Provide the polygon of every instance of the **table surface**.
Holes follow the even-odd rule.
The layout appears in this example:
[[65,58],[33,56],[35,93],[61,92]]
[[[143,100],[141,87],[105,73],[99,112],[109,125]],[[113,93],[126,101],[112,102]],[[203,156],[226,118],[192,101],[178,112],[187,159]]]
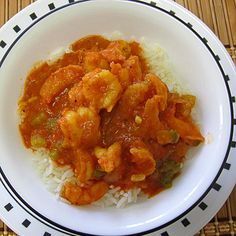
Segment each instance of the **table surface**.
[[[236,0],[175,0],[175,1],[191,11],[206,23],[219,38],[226,48],[233,60],[236,65]],[[197,235],[205,235],[209,236],[218,235],[236,235],[236,186],[233,191],[222,208],[220,210],[213,218]],[[0,27],[13,16],[19,11],[36,0],[0,0]],[[16,234],[0,220],[0,236],[16,236]]]

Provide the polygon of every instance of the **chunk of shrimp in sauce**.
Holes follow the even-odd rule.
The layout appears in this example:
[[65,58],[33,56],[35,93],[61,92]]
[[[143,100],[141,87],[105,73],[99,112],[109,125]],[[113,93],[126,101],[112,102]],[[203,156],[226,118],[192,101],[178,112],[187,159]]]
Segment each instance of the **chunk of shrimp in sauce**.
[[187,152],[191,147],[202,143],[204,139],[199,129],[194,123],[191,116],[191,112],[197,99],[191,95],[180,95],[169,91],[167,87],[158,76],[151,73],[140,44],[134,41],[129,42],[124,40],[109,40],[99,35],[92,35],[80,39],[71,45],[71,51],[52,63],[45,62],[32,70],[26,79],[24,93],[19,102],[19,106],[22,116],[20,130],[25,146],[34,150],[43,149],[58,166],[70,166],[74,173],[74,177],[65,182],[60,195],[74,205],[80,205],[90,204],[104,196],[109,189],[110,184],[118,186],[125,191],[138,187],[150,197],[171,186],[172,181],[181,171],[181,167]]

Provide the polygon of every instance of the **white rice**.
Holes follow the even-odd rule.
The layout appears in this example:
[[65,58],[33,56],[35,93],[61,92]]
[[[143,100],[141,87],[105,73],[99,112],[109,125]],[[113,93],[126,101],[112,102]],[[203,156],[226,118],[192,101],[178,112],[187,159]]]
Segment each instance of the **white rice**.
[[[65,166],[61,167],[55,164],[49,157],[46,150],[42,149],[35,154],[33,158],[35,168],[37,169],[40,176],[42,180],[45,184],[47,189],[51,192],[56,195],[57,198],[67,203],[70,203],[66,200],[60,196],[64,184],[68,181],[73,181],[71,182],[77,181],[72,170],[69,166]],[[93,203],[94,206],[105,207],[111,207],[122,208],[130,204],[135,203],[139,200],[140,201],[147,198],[144,194],[141,194],[141,189],[137,188],[130,190],[126,192],[119,187],[115,187],[111,185],[109,191],[99,200]]]
[[[35,168],[38,169],[39,175],[40,175],[48,190],[55,194],[58,198],[67,203],[69,203],[68,201],[60,197],[60,194],[62,190],[64,183],[68,181],[77,181],[72,170],[69,166],[59,167],[52,161],[44,150],[40,150],[34,157]],[[179,81],[175,77],[171,69],[170,63],[167,55],[165,51],[156,43],[152,43],[148,42],[145,38],[141,38],[143,39],[139,40],[144,51],[145,58],[147,58],[151,72],[159,76],[162,81],[166,83],[170,91],[183,92],[183,88],[181,88]],[[141,189],[137,188],[126,191],[123,190],[119,187],[110,186],[109,191],[99,200],[93,203],[94,206],[105,207],[111,207],[122,208],[126,206],[137,202],[147,198],[141,191]],[[53,62],[62,56],[65,52],[69,52],[68,47],[67,49],[59,48],[59,49],[50,54],[48,58],[49,63]],[[117,39],[124,38],[120,32],[114,32],[111,37],[105,36],[110,39]]]
[[54,63],[55,62],[60,58],[66,53],[72,52],[71,51],[71,49],[69,48],[59,47],[61,48],[58,48],[49,54],[49,58],[48,56],[47,61],[49,65]]
[[159,76],[159,77],[167,86],[170,91],[179,93],[179,94],[183,93],[183,87],[177,77],[174,75],[172,66],[167,54],[163,48],[157,43],[153,43],[148,41],[147,39],[143,37],[140,41],[141,46],[143,49],[145,58],[147,59],[149,68],[151,72]]
[[61,167],[55,164],[49,157],[46,150],[41,149],[34,155],[33,159],[35,167],[38,171],[39,174],[46,186],[49,191],[53,193],[59,198],[60,196],[61,191],[65,182],[67,181],[71,181],[75,180],[74,174],[70,166],[65,166]]
[[128,204],[132,204],[135,203],[139,200],[140,201],[147,197],[143,194],[141,194],[141,189],[138,188],[132,189],[126,192],[119,187],[110,186],[110,188],[108,192],[99,200],[93,203],[93,205],[103,207],[111,207],[122,208],[128,205]]

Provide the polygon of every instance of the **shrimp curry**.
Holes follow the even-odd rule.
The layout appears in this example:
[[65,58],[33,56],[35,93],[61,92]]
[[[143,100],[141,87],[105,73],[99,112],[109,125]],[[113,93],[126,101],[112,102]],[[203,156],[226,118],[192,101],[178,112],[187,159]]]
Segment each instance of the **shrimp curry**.
[[59,166],[69,165],[73,171],[77,181],[65,183],[62,191],[61,196],[73,204],[78,205],[89,204],[101,198],[108,190],[110,185],[118,186],[125,191],[137,187],[150,197],[171,186],[173,179],[179,174],[187,152],[191,147],[200,144],[204,139],[191,117],[191,111],[194,106],[196,98],[191,95],[182,95],[169,91],[167,87],[158,76],[150,72],[140,44],[134,41],[130,42],[123,40],[111,41],[99,35],[91,35],[74,42],[71,46],[71,51],[66,53],[60,58],[53,62],[44,62],[32,69],[26,80],[23,95],[19,102],[19,106],[22,119],[19,127],[25,146],[33,150],[44,149],[55,163]]

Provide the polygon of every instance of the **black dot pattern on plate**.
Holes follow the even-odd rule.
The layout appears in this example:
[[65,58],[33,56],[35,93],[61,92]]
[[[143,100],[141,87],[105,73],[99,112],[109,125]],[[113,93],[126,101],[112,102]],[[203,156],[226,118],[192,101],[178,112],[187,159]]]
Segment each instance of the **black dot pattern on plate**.
[[162,233],[161,232],[161,236],[169,236],[169,235],[167,231],[166,231]]
[[69,3],[71,3],[75,2],[75,0],[68,0]]
[[231,147],[234,148],[236,148],[236,141],[232,141],[231,143]]
[[190,221],[186,218],[184,218],[181,222],[185,228],[186,227],[189,225],[190,225]]
[[229,81],[230,80],[228,75],[225,75],[224,77],[226,81]]
[[42,235],[45,236],[51,236],[51,234],[47,232],[46,232]]
[[48,6],[50,10],[56,9],[55,8],[55,7],[54,3],[50,3]]
[[198,205],[200,209],[204,211],[207,207],[208,207],[206,203],[202,202]]
[[235,97],[231,97],[231,102],[234,103],[235,103],[236,99],[235,101]]
[[170,14],[173,15],[177,14],[173,11],[171,10],[170,10]]
[[220,57],[217,55],[215,55],[215,59],[218,61],[220,61]]
[[231,166],[231,164],[227,163],[224,164],[224,169],[229,170],[230,170]]
[[13,209],[13,205],[12,207],[11,203],[9,203],[3,207],[8,211],[8,212]]
[[2,39],[0,42],[0,47],[3,48],[7,45]]
[[37,16],[35,13],[31,13],[33,14],[30,14],[30,18],[33,20],[34,20],[38,17]]
[[221,191],[220,190],[222,186],[217,183],[215,183],[212,188],[217,191]]
[[190,29],[191,28],[194,26],[189,22],[188,21],[187,25]]
[[150,3],[152,6],[156,6],[156,2],[151,1]]
[[208,42],[208,40],[204,37],[203,36],[202,40],[206,45]]
[[23,226],[27,228],[28,228],[28,226],[32,223],[27,219],[25,219],[22,223]]
[[236,119],[233,119],[233,125],[236,125]]
[[22,29],[17,25],[13,27],[13,30],[17,33]]

